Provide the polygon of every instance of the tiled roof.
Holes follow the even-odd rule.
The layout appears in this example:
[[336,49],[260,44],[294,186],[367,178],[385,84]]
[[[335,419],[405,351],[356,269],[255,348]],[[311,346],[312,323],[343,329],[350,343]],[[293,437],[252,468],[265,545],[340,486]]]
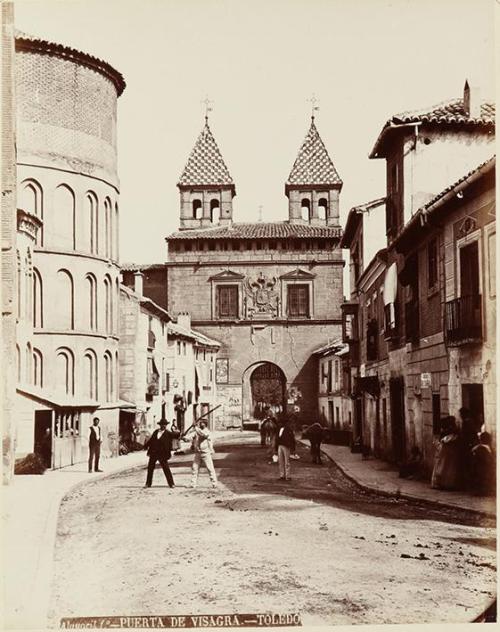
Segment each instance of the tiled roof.
[[340,238],[342,233],[341,227],[325,226],[311,226],[307,225],[291,224],[287,222],[281,222],[269,223],[260,222],[256,223],[234,223],[229,226],[201,229],[191,229],[176,232],[167,237],[167,241],[176,240],[209,239],[246,239],[269,238]]
[[307,135],[300,148],[298,154],[288,178],[287,185],[342,185],[342,181],[337,172],[316,127],[313,119]]
[[424,123],[444,125],[455,124],[470,126],[485,126],[494,129],[495,123],[495,104],[490,102],[485,102],[481,104],[479,117],[470,117],[466,111],[463,98],[457,98],[425,109],[400,113],[393,116],[386,122],[378,138],[370,155],[371,158],[377,157],[378,152],[381,144],[388,131],[395,126],[416,123]]
[[220,347],[221,343],[202,334],[202,333],[192,329],[187,329],[174,322],[170,322],[167,326],[167,333],[173,336],[178,336],[186,338],[193,340],[201,345],[213,347]]
[[480,113],[480,117],[470,117],[465,110],[463,99],[455,99],[434,106],[430,109],[406,112],[394,115],[391,120],[395,123],[429,122],[446,123],[467,123],[482,124],[495,123],[495,104],[487,102],[481,104]]
[[207,185],[234,185],[232,178],[225,163],[207,122],[197,140],[190,154],[186,165],[179,179],[178,186]]
[[392,245],[401,244],[396,247],[402,248],[415,243],[415,235],[418,230],[427,225],[426,217],[446,207],[446,200],[444,199],[450,192],[455,191],[456,194],[464,190],[477,179],[486,175],[490,170],[494,172],[496,161],[496,157],[494,156],[489,159],[478,166],[447,187],[431,199],[423,206],[417,210],[394,241]]
[[131,262],[129,263],[125,263],[121,264],[120,269],[124,272],[145,271],[162,269],[166,266],[162,263],[150,264],[139,264]]
[[126,84],[122,74],[115,69],[108,63],[91,55],[61,44],[55,43],[30,35],[16,29],[15,38],[16,51],[31,51],[40,52],[72,61],[88,67],[99,72],[110,80],[115,86],[118,96],[125,90]]

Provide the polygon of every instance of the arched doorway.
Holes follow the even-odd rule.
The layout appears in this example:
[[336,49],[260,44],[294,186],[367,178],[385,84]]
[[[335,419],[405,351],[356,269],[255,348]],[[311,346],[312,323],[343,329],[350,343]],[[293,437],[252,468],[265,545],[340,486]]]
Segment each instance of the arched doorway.
[[245,427],[257,425],[264,416],[268,408],[271,407],[277,415],[285,409],[286,401],[286,377],[282,370],[276,365],[270,362],[260,362],[246,369],[243,379],[243,423]]

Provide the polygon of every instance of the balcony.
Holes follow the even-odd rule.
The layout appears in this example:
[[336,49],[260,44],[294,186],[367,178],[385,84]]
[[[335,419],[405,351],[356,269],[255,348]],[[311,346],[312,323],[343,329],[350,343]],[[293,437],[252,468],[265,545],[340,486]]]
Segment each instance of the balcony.
[[468,344],[480,343],[482,340],[482,308],[481,295],[477,294],[461,297],[447,302],[445,306],[445,338],[447,346],[457,346]]
[[150,349],[155,349],[156,337],[152,330],[148,330],[148,348]]
[[419,305],[417,301],[412,301],[405,304],[405,338],[406,342],[418,342],[420,338]]

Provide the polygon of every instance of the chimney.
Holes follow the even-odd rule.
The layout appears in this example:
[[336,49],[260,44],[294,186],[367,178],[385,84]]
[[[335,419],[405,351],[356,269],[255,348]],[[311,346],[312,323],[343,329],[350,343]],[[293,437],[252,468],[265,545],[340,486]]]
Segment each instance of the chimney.
[[140,271],[135,271],[134,274],[134,290],[138,295],[143,296],[143,280],[144,276],[142,272]]
[[472,119],[481,117],[481,109],[480,92],[479,87],[469,84],[468,80],[466,80],[464,88],[464,109],[467,116]]
[[191,330],[191,318],[189,313],[187,312],[182,312],[178,314],[177,320],[177,324],[187,330]]

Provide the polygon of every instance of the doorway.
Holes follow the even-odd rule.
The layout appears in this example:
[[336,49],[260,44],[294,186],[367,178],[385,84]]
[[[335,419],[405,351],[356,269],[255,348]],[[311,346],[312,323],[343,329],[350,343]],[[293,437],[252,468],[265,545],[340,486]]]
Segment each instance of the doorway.
[[469,409],[474,425],[477,429],[481,428],[484,423],[484,409],[483,388],[483,384],[462,384],[462,406]]
[[404,380],[401,376],[396,378],[391,378],[389,382],[390,394],[391,419],[392,437],[392,452],[394,461],[399,464],[404,462],[406,457],[405,413],[404,384]]
[[460,297],[472,296],[476,296],[480,294],[480,284],[478,242],[474,241],[466,246],[460,248]]
[[250,381],[253,417],[258,420],[263,419],[266,415],[268,409],[270,408],[277,415],[285,410],[285,398],[286,382],[284,374],[278,366],[274,364],[266,362],[255,368],[251,375]]
[[44,466],[48,469],[52,468],[52,455],[53,451],[52,440],[52,410],[40,410],[35,412],[34,437],[34,453],[42,459]]

